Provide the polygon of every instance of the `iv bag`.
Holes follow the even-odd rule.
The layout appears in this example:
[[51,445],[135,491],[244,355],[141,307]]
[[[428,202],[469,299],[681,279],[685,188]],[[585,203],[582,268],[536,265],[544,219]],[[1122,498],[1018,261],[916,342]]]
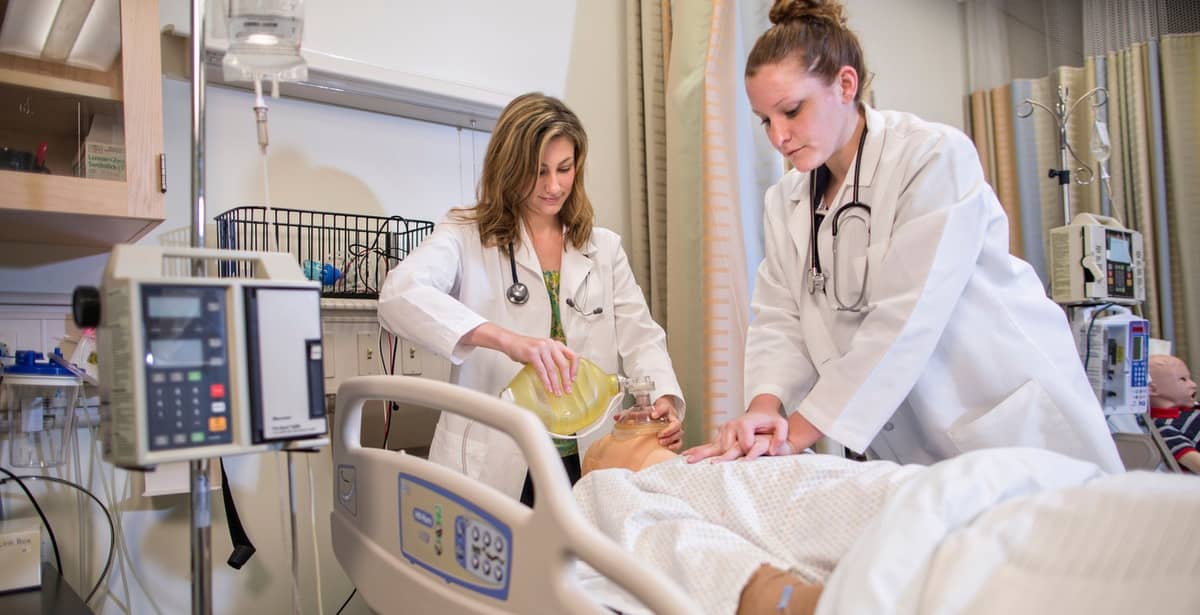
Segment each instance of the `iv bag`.
[[303,0],[228,0],[229,4],[227,23],[230,41],[228,50],[223,59],[224,76],[226,80],[259,81],[265,78],[277,82],[307,79],[307,65],[300,53],[303,24]]
[[1090,136],[1089,149],[1096,161],[1102,163],[1108,160],[1111,155],[1111,146],[1106,122],[1097,119],[1094,123],[1094,127]]

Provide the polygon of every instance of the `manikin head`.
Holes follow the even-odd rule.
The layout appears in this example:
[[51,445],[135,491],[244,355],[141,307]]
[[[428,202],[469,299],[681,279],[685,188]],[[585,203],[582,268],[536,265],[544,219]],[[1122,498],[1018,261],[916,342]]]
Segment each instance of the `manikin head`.
[[1192,379],[1187,365],[1179,358],[1167,355],[1154,355],[1148,359],[1150,380],[1149,388],[1150,404],[1152,408],[1182,407],[1189,408],[1193,406],[1197,385]]

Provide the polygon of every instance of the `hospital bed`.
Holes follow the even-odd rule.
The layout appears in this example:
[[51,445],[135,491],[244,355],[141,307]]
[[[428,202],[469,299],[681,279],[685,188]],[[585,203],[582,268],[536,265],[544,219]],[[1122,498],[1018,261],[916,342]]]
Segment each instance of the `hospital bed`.
[[[843,613],[1192,613],[1200,600],[1200,531],[1191,530],[1200,514],[1200,478],[1147,472],[1107,475],[1093,465],[1040,449],[995,449],[973,452],[927,467],[851,461],[827,455],[799,455],[739,463],[690,465],[675,459],[636,473],[616,469],[592,473],[571,490],[559,459],[536,419],[495,398],[427,379],[374,376],[348,380],[339,390],[333,442],[336,488],[331,533],[337,559],[373,610],[383,613],[605,613],[603,605],[624,612],[684,613],[733,612],[748,574],[763,561],[825,586],[816,615]],[[454,411],[511,435],[529,461],[539,501],[532,510],[474,480],[411,455],[359,446],[361,404],[374,398]]]
[[[575,560],[581,560],[658,614],[674,614],[704,612],[672,582],[596,531],[579,513],[564,469],[542,426],[534,416],[496,398],[434,380],[413,377],[369,376],[348,380],[338,388],[333,437],[335,501],[331,518],[332,543],[339,563],[372,610],[381,613],[609,613],[580,583]],[[537,505],[532,509],[459,473],[409,454],[361,446],[361,414],[365,401],[387,400],[453,412],[510,434],[525,455],[537,493]]]

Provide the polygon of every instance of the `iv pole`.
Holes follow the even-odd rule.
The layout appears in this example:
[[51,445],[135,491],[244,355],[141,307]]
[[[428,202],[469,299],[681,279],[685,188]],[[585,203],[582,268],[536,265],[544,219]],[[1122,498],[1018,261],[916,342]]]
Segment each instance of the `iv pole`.
[[1068,106],[1069,88],[1060,85],[1057,89],[1057,99],[1054,110],[1041,103],[1029,98],[1022,102],[1023,107],[1018,107],[1018,117],[1023,118],[1031,116],[1035,107],[1043,110],[1050,114],[1056,121],[1059,134],[1060,168],[1049,170],[1048,175],[1051,179],[1057,178],[1060,185],[1064,219],[1064,224],[1071,224],[1070,207],[1070,178],[1071,172],[1069,167],[1068,152],[1080,166],[1076,171],[1076,184],[1087,185],[1094,181],[1094,171],[1078,157],[1068,141],[1067,132],[1070,116],[1081,102],[1088,99],[1094,99],[1091,104],[1095,108],[1105,106],[1108,95],[1106,88],[1098,87],[1091,89]]
[[[205,120],[204,111],[205,67],[204,63],[205,41],[205,0],[191,0],[191,181],[193,211],[191,242],[192,248],[203,248],[205,244]],[[192,615],[211,615],[211,505],[208,479],[211,460],[206,458],[189,461],[190,487],[191,536],[190,540],[192,588]],[[193,276],[207,277],[206,259],[193,259]]]

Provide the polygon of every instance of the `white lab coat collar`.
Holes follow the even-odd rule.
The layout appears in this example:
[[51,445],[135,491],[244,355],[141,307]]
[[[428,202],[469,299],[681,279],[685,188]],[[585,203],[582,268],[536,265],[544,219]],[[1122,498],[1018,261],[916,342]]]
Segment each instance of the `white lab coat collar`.
[[532,245],[532,241],[527,228],[523,222],[518,222],[520,243],[513,247],[515,254],[517,265],[527,270],[528,273],[535,275],[538,280],[542,280],[542,271],[538,257]]
[[587,276],[591,273],[594,263],[592,256],[595,252],[595,247],[590,238],[582,251],[578,250],[572,245],[567,245],[563,257],[560,276],[560,291],[564,297],[574,297],[579,294]]
[[[593,238],[589,237],[582,250],[576,248],[565,239],[566,228],[564,226],[564,253],[560,270],[560,296],[573,298],[593,268],[593,257],[598,249]],[[541,266],[525,224],[520,224],[520,245],[514,247],[517,264],[535,276],[544,288],[544,280]]]

